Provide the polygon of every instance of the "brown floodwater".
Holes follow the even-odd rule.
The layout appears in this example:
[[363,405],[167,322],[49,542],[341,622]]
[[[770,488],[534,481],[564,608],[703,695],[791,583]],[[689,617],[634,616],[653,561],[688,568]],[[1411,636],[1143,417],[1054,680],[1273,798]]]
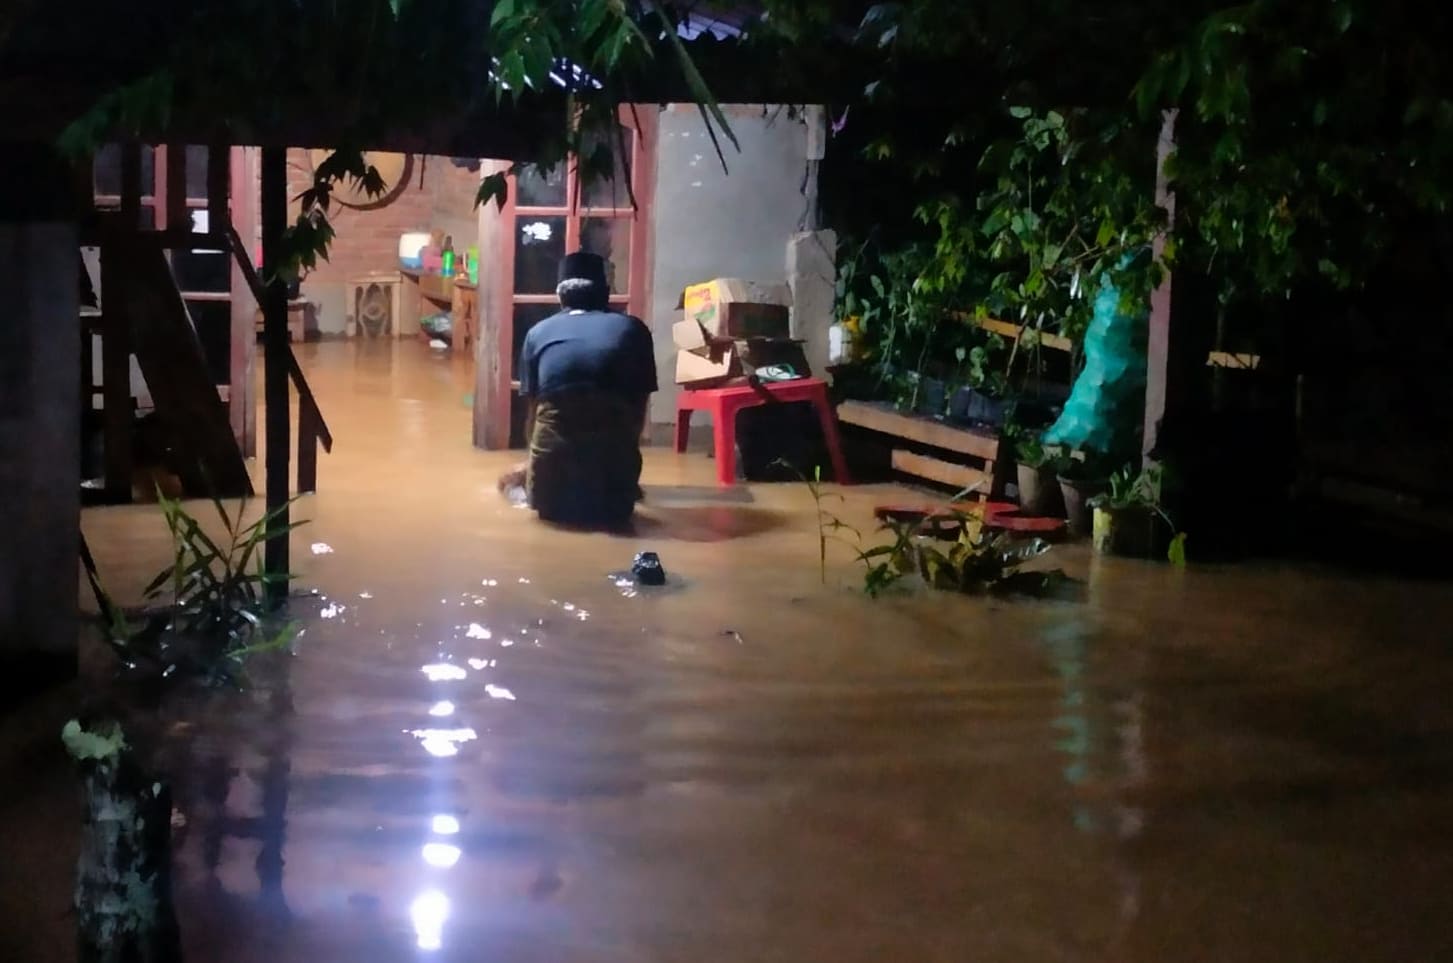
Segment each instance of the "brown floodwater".
[[[1094,560],[1078,546],[1045,557],[1084,584],[1079,601],[1002,601],[921,594],[867,600],[849,552],[833,545],[823,583],[812,500],[804,485],[715,488],[707,457],[648,451],[641,525],[632,537],[553,530],[499,497],[493,480],[514,458],[470,448],[467,371],[410,343],[308,346],[302,358],[338,443],[320,462],[320,493],[299,502],[294,552],[304,633],[296,650],[251,691],[185,699],[170,707],[178,750],[177,906],[191,961],[733,961],[950,961],[954,962],[1453,961],[1453,659],[1448,588],[1269,565],[1204,569]],[[73,784],[52,752],[0,754],[7,858],[0,870],[0,960],[69,960],[68,879],[75,851]],[[111,587],[133,596],[165,556],[164,532],[153,508],[88,510],[83,526]],[[640,550],[657,550],[673,580],[666,590],[634,592],[609,578]],[[901,488],[862,487],[826,507],[865,527],[875,501],[917,499]],[[54,698],[8,726],[43,736],[69,709]]]

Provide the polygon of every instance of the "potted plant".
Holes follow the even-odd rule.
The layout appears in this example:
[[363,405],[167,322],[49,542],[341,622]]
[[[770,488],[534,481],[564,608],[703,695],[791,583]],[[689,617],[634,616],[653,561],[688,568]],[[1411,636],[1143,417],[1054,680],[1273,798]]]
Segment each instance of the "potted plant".
[[1109,489],[1108,473],[1104,469],[1103,460],[1093,452],[1081,451],[1060,459],[1058,478],[1069,534],[1076,538],[1089,537],[1092,532],[1092,512],[1089,499]]
[[1020,510],[1026,514],[1043,517],[1064,517],[1065,505],[1057,477],[1060,459],[1055,452],[1046,450],[1037,431],[1020,431],[1014,439]]
[[[1108,490],[1091,498],[1089,503],[1093,510],[1093,544],[1097,554],[1146,559],[1155,557],[1158,545],[1162,543],[1160,524],[1165,524],[1167,533],[1174,533],[1176,528],[1162,505],[1163,468],[1156,464],[1136,473],[1128,465],[1110,476]],[[1176,533],[1171,539],[1168,557],[1178,564],[1182,564],[1184,535]]]

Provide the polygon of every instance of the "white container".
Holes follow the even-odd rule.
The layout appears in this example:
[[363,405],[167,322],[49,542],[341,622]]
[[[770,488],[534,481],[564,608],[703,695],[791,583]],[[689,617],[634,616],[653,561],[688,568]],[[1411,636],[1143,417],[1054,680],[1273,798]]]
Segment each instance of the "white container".
[[402,266],[416,270],[422,268],[422,249],[430,243],[431,235],[426,232],[412,232],[402,234],[399,241],[398,252],[399,261]]
[[828,352],[830,365],[844,365],[853,360],[854,350],[852,334],[842,323],[835,323],[828,328]]

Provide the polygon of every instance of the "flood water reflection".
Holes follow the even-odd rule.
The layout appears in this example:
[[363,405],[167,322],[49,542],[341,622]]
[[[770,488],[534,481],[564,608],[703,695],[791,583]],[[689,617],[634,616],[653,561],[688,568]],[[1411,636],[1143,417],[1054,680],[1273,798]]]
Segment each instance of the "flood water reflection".
[[[1056,549],[1044,561],[1086,581],[1084,602],[1030,602],[919,596],[871,601],[848,589],[860,576],[849,551],[835,546],[822,584],[812,499],[803,486],[752,486],[749,502],[713,498],[709,459],[647,451],[645,524],[631,537],[551,530],[500,499],[493,480],[513,456],[470,449],[466,371],[414,344],[306,346],[301,357],[338,443],[320,463],[319,493],[300,502],[295,568],[318,596],[293,603],[307,631],[297,651],[251,693],[210,696],[174,707],[179,766],[176,893],[189,959],[222,963],[356,961],[929,961],[989,963],[1283,961],[1380,963],[1453,960],[1453,847],[1446,816],[1453,801],[1453,653],[1446,647],[1453,592],[1269,566],[1181,572],[1150,564],[1092,562],[1080,548]],[[64,779],[11,794],[6,812],[19,854],[0,873],[0,960],[68,959],[35,929],[64,929],[65,879],[74,844],[46,813],[73,804]],[[145,508],[89,511],[85,533],[117,593],[137,592],[165,550],[165,530]],[[639,551],[657,551],[680,589],[627,596],[611,578]],[[899,488],[847,490],[842,517],[869,530],[873,503],[915,498]],[[49,834],[49,847],[26,845],[25,833]]]

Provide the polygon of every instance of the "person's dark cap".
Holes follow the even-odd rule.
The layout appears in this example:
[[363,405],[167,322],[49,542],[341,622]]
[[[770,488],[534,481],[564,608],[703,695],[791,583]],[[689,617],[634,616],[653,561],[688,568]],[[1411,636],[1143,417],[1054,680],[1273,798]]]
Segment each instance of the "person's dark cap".
[[560,261],[558,281],[563,282],[569,280],[582,280],[589,281],[603,288],[609,286],[604,258],[594,253],[585,251],[577,251],[566,256]]

